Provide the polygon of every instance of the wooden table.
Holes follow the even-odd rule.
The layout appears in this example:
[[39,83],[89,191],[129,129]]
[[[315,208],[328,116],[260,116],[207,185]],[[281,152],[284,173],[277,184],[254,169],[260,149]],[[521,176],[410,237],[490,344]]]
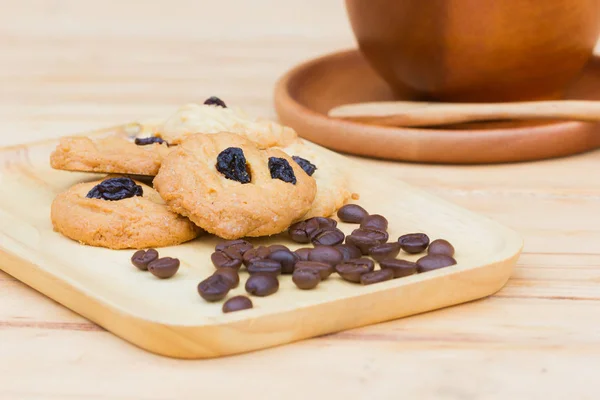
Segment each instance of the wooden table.
[[[185,361],[166,359],[138,349],[0,272],[0,399],[138,399],[261,398],[332,398],[479,399],[597,399],[600,394],[600,227],[600,151],[564,159],[523,164],[474,167],[425,166],[363,160],[376,165],[393,180],[401,179],[510,226],[525,236],[525,251],[512,278],[504,289],[491,298],[422,315],[249,354],[213,360]],[[230,102],[242,104],[252,112],[274,117],[272,90],[276,79],[294,64],[316,55],[355,46],[342,2],[311,0],[281,2],[276,0],[228,1],[4,0],[0,14],[0,123],[2,144],[15,144],[167,113],[183,103],[217,95]]]

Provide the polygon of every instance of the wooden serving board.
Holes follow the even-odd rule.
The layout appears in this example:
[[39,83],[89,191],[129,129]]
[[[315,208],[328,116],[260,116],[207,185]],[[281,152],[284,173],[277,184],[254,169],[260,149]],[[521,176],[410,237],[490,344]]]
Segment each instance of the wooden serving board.
[[[458,264],[452,267],[368,286],[351,284],[334,275],[311,292],[297,289],[289,276],[281,276],[279,293],[265,298],[253,298],[255,309],[227,314],[221,313],[222,302],[208,303],[198,297],[196,285],[213,271],[210,256],[218,239],[207,235],[184,245],[159,249],[161,256],[177,257],[182,261],[179,273],[169,280],[160,280],[133,267],[129,260],[133,251],[118,251],[81,245],[53,231],[49,216],[51,203],[55,195],[77,182],[97,178],[91,175],[52,170],[49,165],[49,155],[58,142],[53,140],[29,145],[0,149],[0,268],[32,287],[126,340],[151,352],[178,358],[209,358],[245,352],[424,312],[481,298],[499,290],[508,279],[522,249],[522,240],[516,233],[497,223],[451,204],[399,181],[392,182],[349,159],[342,158],[353,177],[354,190],[360,194],[359,203],[372,213],[384,214],[390,220],[390,240],[409,232],[426,232],[433,238],[446,238],[455,245]],[[251,241],[256,244],[283,243],[294,249],[299,247],[282,234],[274,237]],[[127,134],[130,125],[89,133],[94,135]],[[241,272],[241,285],[228,296],[244,293],[245,272]],[[340,228],[348,235],[357,226],[340,223]]]

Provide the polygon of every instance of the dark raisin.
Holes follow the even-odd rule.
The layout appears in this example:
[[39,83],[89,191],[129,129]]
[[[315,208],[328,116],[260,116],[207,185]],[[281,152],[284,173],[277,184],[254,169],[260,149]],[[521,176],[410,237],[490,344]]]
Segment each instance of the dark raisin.
[[292,158],[309,176],[313,175],[317,168],[316,166],[309,161],[305,159],[298,156],[292,156]]
[[133,180],[127,177],[120,177],[118,178],[112,178],[105,180],[90,190],[86,197],[91,198],[113,201],[120,200],[136,196],[143,196],[143,190],[141,186],[136,184]]
[[296,178],[293,170],[288,161],[284,158],[270,157],[268,163],[268,165],[272,179],[279,179],[285,182],[289,183],[296,184]]
[[213,105],[225,108],[227,108],[226,104],[219,98],[215,96],[212,96],[205,100],[204,104],[207,105]]
[[135,144],[141,146],[148,145],[156,143],[160,144],[164,143],[169,144],[161,138],[159,137],[153,136],[149,136],[151,137],[143,138],[136,138],[135,140]]
[[239,182],[243,184],[250,183],[251,179],[247,163],[242,148],[230,147],[221,152],[218,156],[217,159],[216,169],[228,179]]

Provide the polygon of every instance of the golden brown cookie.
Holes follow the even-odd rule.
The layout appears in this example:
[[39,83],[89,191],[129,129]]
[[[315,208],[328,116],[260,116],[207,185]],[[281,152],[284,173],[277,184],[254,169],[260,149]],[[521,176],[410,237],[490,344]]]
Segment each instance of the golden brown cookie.
[[[115,249],[161,247],[179,244],[194,239],[202,231],[188,219],[171,212],[156,191],[148,186],[125,177],[111,177],[100,181],[77,184],[56,197],[51,206],[51,219],[55,230],[72,239],[84,244]],[[117,200],[125,196],[131,196]]]
[[176,148],[165,160],[154,182],[154,186],[173,211],[188,217],[199,226],[209,232],[226,239],[234,239],[246,236],[264,236],[282,232],[293,222],[305,215],[314,200],[316,189],[315,180],[308,175],[286,154],[278,149],[260,150],[256,144],[239,135],[227,133],[193,135]]
[[153,176],[157,173],[163,159],[172,149],[165,143],[154,143],[146,145],[138,145],[126,138],[115,136],[111,136],[94,140],[86,137],[66,137],[61,139],[55,150],[50,157],[51,166],[56,169],[72,171],[108,173],[144,175]]
[[[317,184],[317,193],[314,201],[310,209],[302,219],[306,219],[317,216],[328,217],[334,213],[350,199],[352,193],[349,186],[349,178],[345,168],[348,163],[343,157],[338,154],[309,142],[299,139],[283,149],[281,149],[291,156],[307,170],[315,180]],[[299,156],[302,160],[298,159]]]
[[220,132],[227,132],[239,134],[256,143],[260,148],[264,149],[275,146],[283,147],[294,141],[297,137],[296,132],[291,128],[280,125],[267,119],[251,117],[239,109],[221,107],[216,105],[196,104],[183,105],[176,113],[166,120],[162,128],[156,134],[166,140],[171,144],[179,144],[189,136],[196,133],[212,134]]

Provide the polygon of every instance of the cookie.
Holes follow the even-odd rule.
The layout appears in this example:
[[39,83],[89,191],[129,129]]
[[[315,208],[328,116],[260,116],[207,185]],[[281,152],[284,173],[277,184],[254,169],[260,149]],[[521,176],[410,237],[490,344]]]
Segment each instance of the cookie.
[[76,137],[63,137],[50,157],[51,168],[63,170],[86,172],[144,175],[152,176],[156,175],[163,159],[172,149],[165,143],[156,142],[147,144],[142,143],[155,140],[163,140],[158,138],[138,139],[139,145],[134,142],[122,137],[116,136],[95,139]]
[[197,133],[212,134],[220,132],[227,132],[239,134],[256,143],[260,148],[264,149],[276,146],[285,146],[293,142],[297,137],[296,132],[291,128],[280,125],[267,119],[251,117],[239,109],[227,108],[216,105],[202,104],[192,104],[183,105],[176,113],[166,120],[162,128],[156,134],[171,144],[178,144],[191,135]]
[[[312,176],[315,180],[317,184],[317,191],[315,199],[310,209],[303,218],[304,219],[318,216],[327,217],[333,214],[350,199],[352,194],[349,183],[349,177],[345,167],[349,163],[338,154],[303,140],[299,139],[288,146],[281,149],[293,157],[310,172],[313,170]],[[309,162],[312,166],[305,164]]]
[[156,191],[148,186],[125,177],[111,177],[100,181],[77,184],[55,198],[51,207],[51,218],[54,229],[69,238],[84,244],[115,249],[137,249],[175,245],[192,240],[202,231],[188,219],[171,212]]
[[264,236],[282,232],[292,223],[305,215],[310,208],[316,193],[316,182],[289,156],[279,149],[259,149],[256,144],[242,136],[231,133],[193,135],[180,144],[165,160],[154,181],[154,186],[173,211],[186,216],[203,229],[224,239],[235,239],[247,236]]

